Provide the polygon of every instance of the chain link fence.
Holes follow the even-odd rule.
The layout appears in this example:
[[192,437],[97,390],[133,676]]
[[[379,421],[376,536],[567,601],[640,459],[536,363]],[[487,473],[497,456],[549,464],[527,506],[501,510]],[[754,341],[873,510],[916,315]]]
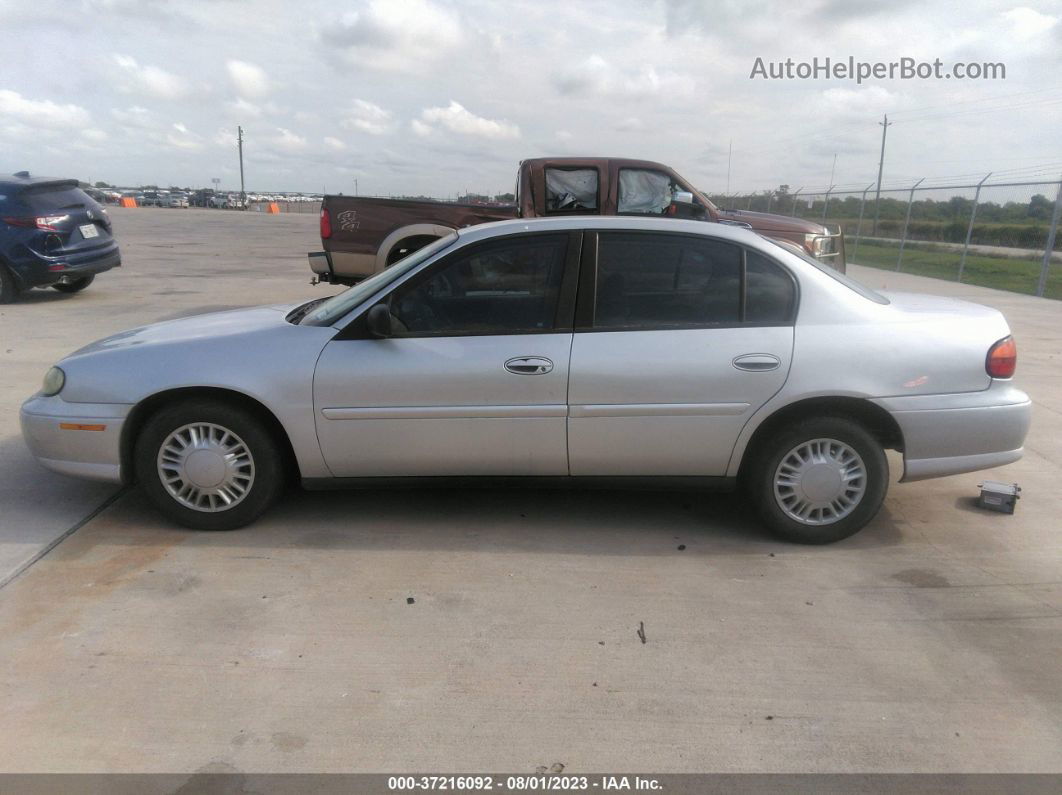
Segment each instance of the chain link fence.
[[975,182],[956,184],[915,177],[905,184],[884,186],[878,195],[876,181],[868,184],[835,186],[829,188],[767,191],[752,195],[713,197],[713,201],[729,209],[771,212],[815,221],[844,230],[849,263],[936,277],[1048,297],[1062,299],[1062,242],[1057,235],[1062,205],[1062,180],[1013,181],[994,180],[988,175]]

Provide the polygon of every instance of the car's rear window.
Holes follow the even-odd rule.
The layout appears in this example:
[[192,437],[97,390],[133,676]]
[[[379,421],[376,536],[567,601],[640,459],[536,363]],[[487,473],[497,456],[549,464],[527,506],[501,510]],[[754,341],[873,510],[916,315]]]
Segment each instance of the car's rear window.
[[39,188],[34,187],[20,192],[17,197],[18,202],[26,206],[33,212],[44,213],[95,206],[95,202],[83,191],[79,188],[68,186],[63,186],[56,188],[43,187]]

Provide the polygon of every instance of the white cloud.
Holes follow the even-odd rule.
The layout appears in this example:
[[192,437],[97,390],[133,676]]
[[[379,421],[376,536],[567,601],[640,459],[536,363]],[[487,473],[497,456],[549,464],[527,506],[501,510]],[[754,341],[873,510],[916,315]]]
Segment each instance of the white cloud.
[[326,136],[323,140],[326,146],[335,151],[344,151],[347,147],[345,143],[339,139],[331,136]]
[[271,90],[270,81],[265,71],[260,67],[252,63],[239,60],[227,60],[226,67],[230,78],[239,95],[244,98],[256,98],[266,96]]
[[446,107],[434,107],[423,110],[420,119],[414,119],[411,124],[415,133],[422,136],[430,135],[439,126],[455,133],[492,139],[514,139],[520,137],[520,131],[518,126],[507,121],[489,119],[475,115],[454,100]]
[[385,71],[414,72],[423,71],[432,62],[443,57],[460,45],[464,39],[461,22],[453,13],[425,0],[372,0],[365,9],[344,14],[339,20],[320,31],[323,42],[338,48],[345,60],[351,63]]
[[1018,7],[1002,13],[1003,18],[1008,22],[1011,28],[1010,34],[1021,40],[1026,41],[1037,38],[1046,33],[1059,22],[1059,18],[1047,15],[1027,7]]
[[133,106],[126,109],[120,109],[116,108],[111,110],[111,115],[123,126],[128,127],[145,128],[155,126],[153,118],[150,112],[146,108],[139,106]]
[[637,98],[651,96],[669,99],[688,97],[694,93],[696,84],[691,76],[667,69],[659,69],[653,64],[642,64],[638,66],[617,66],[598,54],[592,54],[579,63],[558,69],[552,76],[553,85],[562,95],[592,95]]
[[18,121],[33,127],[40,127],[52,129],[74,128],[88,124],[90,119],[90,114],[85,108],[72,104],[61,104],[48,100],[35,100],[24,97],[18,92],[5,89],[0,91],[0,117],[8,121]]
[[171,125],[171,129],[166,133],[166,141],[174,148],[190,151],[199,151],[203,146],[202,138],[198,135],[188,129],[186,125],[180,122],[176,122]]
[[81,136],[90,141],[96,143],[105,141],[110,137],[102,130],[94,128],[88,128],[81,131]]
[[373,103],[360,99],[355,99],[353,108],[344,119],[340,120],[340,126],[346,129],[361,131],[374,135],[383,135],[392,128],[392,113]]
[[158,67],[149,65],[141,65],[130,56],[115,53],[113,60],[121,70],[122,79],[122,89],[130,93],[138,93],[158,98],[171,100],[182,98],[188,94],[188,85],[184,79]]
[[288,153],[295,153],[304,150],[307,144],[306,139],[287,129],[281,128],[277,128],[278,135],[269,140],[275,149]]

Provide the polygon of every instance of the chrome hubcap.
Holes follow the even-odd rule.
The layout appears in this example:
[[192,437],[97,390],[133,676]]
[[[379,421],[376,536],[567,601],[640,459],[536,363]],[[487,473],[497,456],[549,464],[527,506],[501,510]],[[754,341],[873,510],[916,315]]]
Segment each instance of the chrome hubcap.
[[231,430],[212,423],[192,423],[174,430],[161,444],[157,460],[158,474],[163,485],[172,498],[185,507],[202,512],[217,512],[227,510],[240,503],[248,494],[253,484],[255,473],[253,457],[245,443]]
[[866,489],[867,475],[863,460],[853,448],[839,441],[831,439],[816,439],[801,443],[786,454],[777,467],[774,478],[774,493],[777,504],[787,516],[804,525],[828,525],[841,520],[853,512],[861,501]]

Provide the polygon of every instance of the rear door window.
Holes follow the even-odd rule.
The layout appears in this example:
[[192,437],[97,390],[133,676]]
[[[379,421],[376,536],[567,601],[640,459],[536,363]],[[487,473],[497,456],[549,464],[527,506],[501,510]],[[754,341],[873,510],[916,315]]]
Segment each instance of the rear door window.
[[741,248],[727,243],[690,236],[661,234],[603,233],[599,239],[596,300],[593,327],[607,329],[652,329],[712,326],[739,322],[741,309]]

